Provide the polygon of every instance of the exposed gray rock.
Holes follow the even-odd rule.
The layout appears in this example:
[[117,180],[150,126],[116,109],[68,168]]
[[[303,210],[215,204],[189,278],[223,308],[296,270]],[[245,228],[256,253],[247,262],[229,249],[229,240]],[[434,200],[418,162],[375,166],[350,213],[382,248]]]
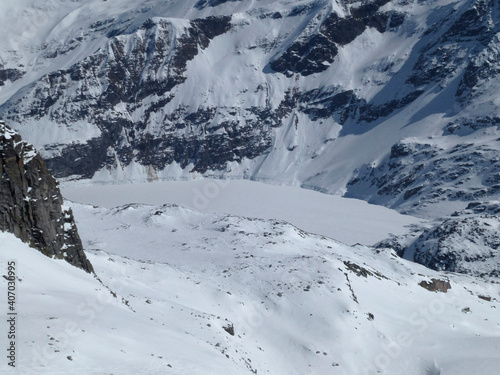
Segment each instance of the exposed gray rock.
[[478,74],[473,68],[475,59],[463,58],[469,56],[475,56],[485,49],[498,31],[498,25],[494,20],[495,16],[494,1],[490,0],[477,0],[463,9],[461,14],[457,15],[456,9],[449,8],[449,15],[448,19],[442,19],[427,30],[428,35],[433,34],[432,42],[423,47],[413,68],[413,73],[406,81],[418,87],[431,82],[441,82],[454,76],[466,66],[470,65],[458,91],[460,96],[465,86],[472,86],[477,80],[473,77]]
[[485,202],[481,201],[479,202],[473,202],[469,203],[467,207],[463,210],[458,211],[454,213],[450,216],[457,217],[468,215],[480,214],[484,215],[499,216],[500,214],[500,201],[487,201]]
[[59,190],[57,182],[48,171],[44,161],[31,145],[23,141],[19,135],[2,123],[0,124],[0,229],[11,233],[49,257],[63,258],[71,264],[88,272],[93,272],[92,266],[86,257],[74,220],[71,209],[64,209],[62,197]]
[[473,217],[449,219],[422,234],[407,250],[409,254],[413,253],[415,261],[430,268],[438,270],[473,274],[479,276],[500,276],[500,221],[498,216],[483,215]]
[[233,2],[244,1],[242,0],[199,0],[195,7],[199,9],[203,9],[207,7],[215,7],[222,4],[229,2]]

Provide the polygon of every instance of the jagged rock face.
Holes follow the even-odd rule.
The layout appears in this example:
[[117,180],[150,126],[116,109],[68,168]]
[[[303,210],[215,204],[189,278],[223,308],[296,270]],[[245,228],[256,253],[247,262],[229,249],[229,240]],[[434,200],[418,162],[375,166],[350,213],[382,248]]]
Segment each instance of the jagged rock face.
[[[417,86],[434,82],[442,82],[453,77],[462,69],[467,66],[467,71],[463,77],[456,93],[457,96],[461,96],[463,91],[474,79],[466,76],[477,76],[477,72],[472,72],[471,66],[475,65],[478,58],[491,48],[490,43],[496,39],[496,35],[499,31],[498,26],[494,20],[494,13],[497,6],[493,0],[479,0],[470,3],[469,7],[460,14],[452,16],[451,25],[444,26],[445,20],[436,21],[446,28],[440,33],[438,27],[427,30],[429,34],[434,34],[436,38],[425,46],[415,65],[414,73],[407,81]],[[472,62],[467,56],[474,56]]]
[[8,81],[13,82],[21,78],[24,74],[25,73],[17,69],[4,69],[4,65],[0,64],[0,87],[6,85],[4,84]]
[[73,265],[81,268],[88,272],[93,272],[92,266],[86,257],[76,228],[71,209],[64,210],[62,206],[63,200],[56,181],[48,171],[44,161],[31,145],[22,141],[20,136],[9,128],[0,123],[0,173],[1,177],[0,188],[0,230],[12,233],[49,257],[63,258]]
[[[500,87],[497,80],[499,43],[498,2],[491,0],[467,0],[426,2],[399,0],[343,1],[304,0],[299,2],[261,0],[257,2],[210,0],[149,1],[138,7],[130,0],[124,0],[112,13],[101,9],[102,1],[90,0],[87,8],[77,2],[65,4],[73,11],[87,10],[89,19],[60,22],[52,26],[65,36],[64,41],[49,38],[36,55],[37,74],[24,74],[30,59],[22,66],[6,54],[0,70],[0,82],[4,82],[4,102],[0,107],[0,115],[37,147],[56,177],[94,178],[99,181],[190,177],[194,173],[220,177],[261,179],[297,184],[333,193],[346,192],[350,196],[415,214],[444,202],[500,198],[499,170],[500,126],[500,102],[494,98]],[[441,211],[450,215],[455,208]],[[9,71],[10,79],[1,80]]]
[[[330,13],[321,23],[318,30],[312,33],[306,29],[300,37],[278,58],[271,61],[269,66],[275,71],[290,76],[296,73],[306,76],[325,71],[334,61],[339,51],[338,47],[349,44],[364,32],[367,27],[373,28],[382,33],[400,26],[404,20],[404,14],[389,12],[378,12],[379,8],[389,2],[389,0],[378,0],[350,9],[350,15],[342,17],[335,12]],[[312,7],[294,8],[287,16],[292,17],[312,11]]]
[[224,3],[229,2],[244,1],[242,0],[200,0],[196,3],[195,7],[199,9],[203,9],[207,7],[215,7]]
[[[89,178],[100,168],[115,161],[107,155],[108,148],[116,150],[116,156],[125,166],[134,157],[142,164],[160,168],[175,161],[185,166],[192,160],[198,160],[198,168],[207,170],[205,165],[223,164],[226,160],[225,155],[231,153],[237,142],[244,142],[246,137],[266,138],[259,136],[258,129],[241,130],[240,139],[232,141],[210,133],[201,139],[192,135],[179,138],[171,136],[175,130],[188,126],[177,123],[173,130],[166,127],[160,136],[153,137],[146,129],[155,118],[151,118],[172,98],[168,93],[175,87],[185,81],[186,64],[210,44],[210,40],[228,30],[230,17],[211,17],[192,21],[180,31],[169,21],[162,19],[148,19],[134,34],[113,36],[103,49],[67,70],[55,72],[43,77],[34,93],[34,106],[29,112],[33,119],[39,120],[47,116],[53,121],[59,123],[77,122],[83,120],[94,125],[100,135],[91,139],[87,143],[64,148],[59,156],[46,161],[56,176],[81,175]],[[210,114],[184,113],[180,110],[170,117],[183,117],[186,123],[196,125],[210,120]],[[144,115],[142,122],[132,123],[129,115],[124,116],[116,111],[116,106],[126,107],[128,111],[143,111]],[[158,98],[142,107],[139,101],[150,97]],[[74,95],[66,96],[76,84],[78,88]],[[220,126],[231,128],[234,124],[227,123]],[[203,154],[210,154],[213,158],[203,159]],[[117,30],[110,30],[107,35],[114,35]],[[122,146],[125,137],[129,144]],[[13,115],[19,121],[21,116]],[[224,158],[219,163],[217,158]]]
[[473,214],[479,215],[500,216],[500,201],[479,201],[477,202],[469,203],[465,209],[460,211],[455,212],[450,216],[457,217],[468,215],[475,215]]

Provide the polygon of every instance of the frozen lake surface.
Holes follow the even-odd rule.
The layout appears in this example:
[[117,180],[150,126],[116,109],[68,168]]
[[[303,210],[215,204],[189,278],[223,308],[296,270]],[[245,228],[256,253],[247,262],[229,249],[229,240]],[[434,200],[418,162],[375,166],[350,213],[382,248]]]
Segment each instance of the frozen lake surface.
[[78,203],[90,204],[110,208],[130,203],[140,203],[154,205],[172,203],[206,213],[226,213],[239,216],[267,219],[278,219],[287,221],[306,231],[327,236],[347,244],[359,243],[369,245],[373,244],[387,237],[390,233],[401,234],[408,231],[408,225],[420,223],[421,219],[406,215],[402,215],[395,211],[384,207],[369,204],[364,201],[326,194],[297,187],[272,185],[248,180],[222,180],[202,179],[189,181],[170,181],[114,185],[94,185],[70,182],[61,184],[61,191],[65,198]]

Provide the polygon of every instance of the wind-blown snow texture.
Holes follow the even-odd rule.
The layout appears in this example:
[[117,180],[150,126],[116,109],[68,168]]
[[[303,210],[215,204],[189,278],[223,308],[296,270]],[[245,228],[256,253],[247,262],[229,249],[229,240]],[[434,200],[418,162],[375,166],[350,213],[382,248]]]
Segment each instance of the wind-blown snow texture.
[[421,215],[450,214],[472,200],[498,199],[500,192],[499,142],[498,57],[499,42],[498,3],[492,0],[387,1],[352,2],[348,1],[202,1],[198,0],[146,1],[110,1],[26,0],[21,2],[1,1],[2,25],[8,25],[0,45],[1,116],[5,118],[41,151],[58,177],[78,176],[100,181],[142,181],[155,179],[190,178],[194,174],[254,179],[306,186],[330,193],[340,193]]
[[[122,374],[221,374],[236,375],[258,373],[297,375],[314,374],[370,375],[381,373],[389,375],[466,374],[497,375],[500,362],[499,285],[464,275],[439,273],[399,258],[390,249],[376,250],[362,246],[349,247],[327,238],[307,233],[283,221],[251,219],[227,215],[203,214],[173,205],[156,206],[130,205],[109,209],[80,205],[72,205],[89,258],[102,282],[64,262],[46,258],[21,243],[11,235],[0,233],[0,268],[5,269],[7,260],[18,259],[19,313],[18,368],[21,373]],[[452,287],[445,293],[426,290],[447,283]],[[7,370],[5,362],[0,362],[0,370]],[[4,298],[0,307],[5,312]]]

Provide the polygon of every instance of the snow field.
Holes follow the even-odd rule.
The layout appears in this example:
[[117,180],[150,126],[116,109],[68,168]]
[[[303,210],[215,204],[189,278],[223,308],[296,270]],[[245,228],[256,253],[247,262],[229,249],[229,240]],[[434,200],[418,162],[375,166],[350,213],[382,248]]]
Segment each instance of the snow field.
[[[18,344],[20,373],[129,374],[241,374],[253,372],[275,374],[342,374],[357,375],[374,374],[380,370],[385,374],[466,374],[456,370],[480,367],[483,375],[494,375],[499,362],[500,321],[496,312],[499,294],[498,284],[482,282],[467,276],[437,273],[396,257],[391,250],[376,251],[361,245],[350,247],[325,237],[308,233],[283,221],[244,218],[221,214],[206,214],[173,205],[153,206],[134,204],[111,209],[77,204],[71,204],[87,254],[100,280],[61,261],[49,259],[23,244],[9,234],[1,234],[0,268],[5,270],[7,260],[16,259],[19,265],[18,302],[20,334]],[[427,291],[417,283],[432,278],[449,279],[452,287],[446,294]],[[490,296],[492,301],[481,300],[478,295]],[[462,312],[467,306],[471,313]]]

